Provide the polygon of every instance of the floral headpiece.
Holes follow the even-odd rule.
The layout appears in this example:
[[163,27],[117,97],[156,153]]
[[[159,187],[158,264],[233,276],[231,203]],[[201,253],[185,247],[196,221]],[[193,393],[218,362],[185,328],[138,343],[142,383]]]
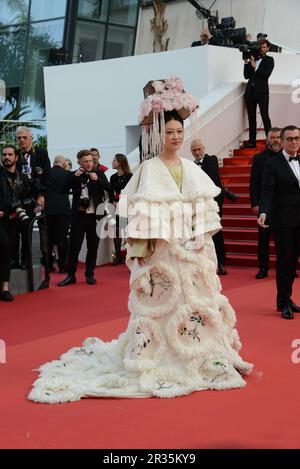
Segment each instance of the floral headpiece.
[[163,145],[165,132],[164,112],[175,110],[183,120],[192,115],[199,106],[197,99],[191,95],[185,92],[183,83],[179,77],[171,77],[166,79],[151,81],[144,87],[144,100],[140,108],[139,122],[142,127],[142,160],[148,159],[159,154]]

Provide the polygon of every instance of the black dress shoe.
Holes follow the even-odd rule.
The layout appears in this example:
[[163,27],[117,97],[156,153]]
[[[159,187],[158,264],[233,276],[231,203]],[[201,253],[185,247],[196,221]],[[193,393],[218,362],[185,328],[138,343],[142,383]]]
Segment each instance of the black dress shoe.
[[14,300],[14,299],[10,292],[8,291],[1,291],[0,294],[0,299],[3,301],[10,302]]
[[217,274],[220,275],[227,275],[228,272],[227,271],[224,265],[220,264],[218,266],[218,270]]
[[256,143],[254,142],[246,142],[248,143],[244,144],[243,148],[256,148]]
[[68,276],[62,281],[56,285],[60,287],[69,285],[74,284],[76,283],[76,279],[75,275],[70,275]]
[[281,314],[282,318],[287,319],[293,319],[294,316],[292,310],[291,311],[290,306],[287,305],[281,308]]
[[234,203],[239,199],[239,195],[236,194],[230,191],[226,188],[225,191],[225,197],[229,200]]
[[97,283],[96,279],[92,276],[86,276],[86,283],[90,285],[95,285]]
[[268,277],[268,269],[262,268],[261,267],[255,277],[257,279],[262,279]]
[[11,264],[11,270],[21,269],[19,268],[21,268],[21,264],[20,266],[19,262],[13,261]]
[[293,301],[290,301],[289,306],[292,312],[300,313],[300,307],[296,305]]

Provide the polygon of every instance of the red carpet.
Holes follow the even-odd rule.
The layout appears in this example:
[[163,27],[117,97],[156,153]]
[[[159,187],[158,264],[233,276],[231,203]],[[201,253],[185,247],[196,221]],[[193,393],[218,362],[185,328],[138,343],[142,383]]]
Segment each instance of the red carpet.
[[[32,370],[45,362],[56,358],[70,347],[79,344],[88,336],[99,336],[108,340],[114,338],[126,327],[128,316],[127,312],[128,272],[124,266],[115,267],[108,266],[97,269],[98,285],[94,287],[83,284],[82,270],[78,276],[78,284],[60,289],[55,287],[54,281],[48,291],[18,296],[12,304],[0,303],[0,337],[7,342],[7,364],[0,364],[1,397],[0,402],[0,448],[300,448],[299,422],[300,418],[299,394],[300,376],[300,366],[292,363],[292,341],[300,337],[300,315],[295,315],[294,321],[284,321],[274,309],[275,286],[273,273],[268,279],[257,281],[253,279],[255,271],[231,268],[228,276],[222,279],[224,291],[237,311],[239,330],[243,344],[243,357],[255,363],[255,373],[247,379],[248,385],[240,390],[198,392],[183,398],[166,399],[86,399],[80,402],[60,405],[39,405],[26,400],[26,396],[36,375]],[[300,304],[299,283],[298,278],[294,285],[294,300]],[[52,278],[56,282],[62,278],[57,275]]]

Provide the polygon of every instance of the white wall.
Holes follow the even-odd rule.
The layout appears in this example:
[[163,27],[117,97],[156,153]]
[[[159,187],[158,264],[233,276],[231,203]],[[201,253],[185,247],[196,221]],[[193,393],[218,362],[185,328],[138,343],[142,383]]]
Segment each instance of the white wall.
[[[200,32],[207,22],[199,19],[195,13],[196,9],[186,0],[179,0],[166,5],[165,17],[168,22],[168,30],[166,36],[170,38],[169,46],[169,50],[190,47],[191,43],[200,39]],[[217,0],[211,11],[218,10],[219,14],[219,21],[223,17],[233,16],[236,20],[236,27],[246,27],[247,31],[252,34],[254,41],[258,32],[262,32],[264,15],[265,0]],[[152,53],[153,49],[153,34],[150,27],[150,21],[153,17],[153,7],[141,8],[136,44],[136,54]],[[213,0],[202,0],[201,2],[207,9],[213,4]]]
[[[126,136],[128,140],[128,151],[134,147],[134,140],[138,138],[137,127],[139,106],[143,98],[142,89],[149,80],[165,78],[172,75],[181,76],[187,90],[200,99],[200,117],[202,108],[208,110],[219,100],[218,114],[228,103],[228,94],[218,92],[226,84],[241,84],[243,80],[243,63],[237,50],[207,46],[118,59],[45,68],[45,82],[49,151],[52,158],[57,154],[64,154],[75,162],[75,155],[79,149],[95,146],[100,148],[103,163],[109,166],[115,152],[126,152]],[[221,152],[240,132],[236,124],[236,118],[245,112],[241,98],[238,113],[231,107],[231,117],[227,108],[225,125],[220,120],[211,118],[205,131],[207,136],[213,136],[211,144],[214,151]],[[275,86],[270,105],[272,121],[277,124],[292,123],[300,112],[299,104],[292,104],[291,98],[292,88],[288,86],[283,90]],[[299,76],[300,64],[300,56],[274,54],[276,64],[270,82],[275,85],[290,85]],[[222,140],[215,146],[214,135],[222,135]],[[231,126],[234,131],[227,135],[227,126]],[[240,129],[246,128],[244,121]],[[277,98],[280,94],[280,105]],[[287,109],[286,115],[282,109]]]
[[[212,9],[212,12],[218,9],[220,22],[222,17],[234,16],[236,22],[236,27],[246,27],[248,33],[252,34],[252,40],[256,40],[257,33],[262,32],[267,33],[269,40],[280,46],[300,53],[300,36],[299,32],[300,0],[217,0]],[[173,50],[190,46],[192,42],[199,39],[200,32],[203,27],[208,26],[206,20],[199,20],[196,16],[194,7],[187,0],[178,0],[174,2],[166,4],[166,8],[165,17],[168,22],[168,31],[166,36],[170,38],[169,46],[169,50]],[[153,49],[153,33],[151,32],[149,20],[153,18],[153,11],[152,7],[141,8],[136,45],[136,54],[152,53]],[[207,9],[213,4],[213,0],[201,0],[201,2]]]

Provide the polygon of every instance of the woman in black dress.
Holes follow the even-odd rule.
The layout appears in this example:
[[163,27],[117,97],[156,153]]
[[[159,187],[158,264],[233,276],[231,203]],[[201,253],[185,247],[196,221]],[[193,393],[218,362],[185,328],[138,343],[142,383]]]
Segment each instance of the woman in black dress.
[[[112,162],[112,168],[117,171],[116,173],[111,176],[110,181],[111,186],[112,190],[111,197],[111,201],[115,206],[118,203],[121,191],[123,190],[132,176],[128,161],[126,156],[122,154],[116,154]],[[120,217],[116,216],[116,237],[114,238],[115,252],[115,258],[112,265],[117,265],[122,263],[121,252],[121,247],[122,239],[119,233],[119,218]]]

